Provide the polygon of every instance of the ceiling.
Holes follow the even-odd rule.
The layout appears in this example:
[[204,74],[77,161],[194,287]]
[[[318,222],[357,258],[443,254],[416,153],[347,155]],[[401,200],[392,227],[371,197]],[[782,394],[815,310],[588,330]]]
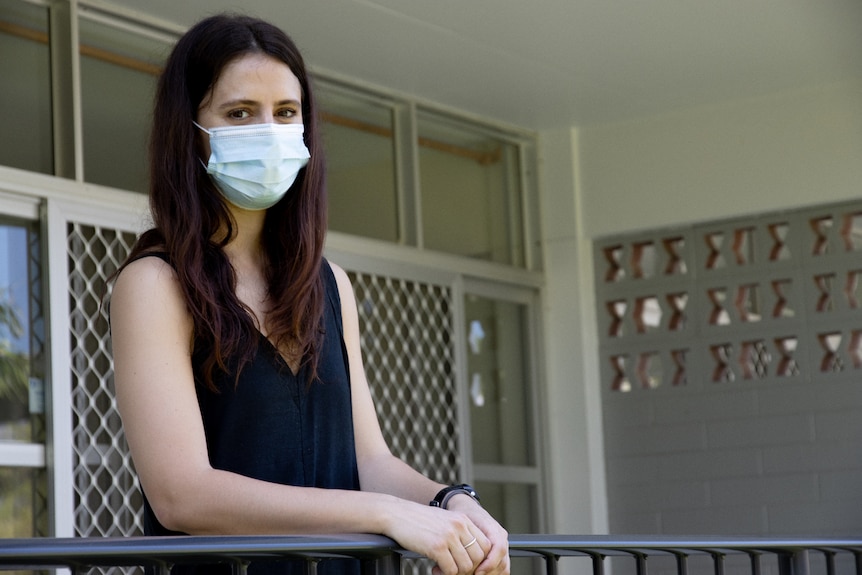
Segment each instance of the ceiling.
[[108,0],[159,19],[186,26],[209,13],[226,9],[258,15],[281,26],[295,39],[313,69],[342,76],[524,128],[537,129],[615,122],[687,108],[862,78],[862,0],[242,0]]

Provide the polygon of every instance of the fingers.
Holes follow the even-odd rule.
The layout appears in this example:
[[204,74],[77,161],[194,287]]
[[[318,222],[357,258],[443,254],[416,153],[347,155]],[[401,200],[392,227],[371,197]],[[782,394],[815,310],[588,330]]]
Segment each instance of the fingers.
[[509,575],[511,564],[508,549],[508,534],[505,529],[488,514],[484,509],[469,500],[460,510],[466,514],[472,522],[481,532],[477,537],[477,544],[470,548],[481,545],[483,556],[480,563],[475,568],[476,575]]
[[487,553],[479,565],[477,565],[475,571],[476,575],[507,575],[510,571],[510,559],[507,545],[494,545]]
[[491,548],[490,543],[484,533],[475,528],[469,531],[470,539],[465,543],[461,542],[462,549],[461,550],[466,557],[464,562],[458,560],[459,573],[474,573],[479,565],[485,560],[486,550]]
[[420,505],[404,504],[395,508],[396,519],[384,533],[397,541],[404,547],[431,559],[435,564],[433,575],[508,575],[508,565],[506,558],[508,550],[507,533],[483,511],[474,513],[472,517],[466,513]]
[[477,530],[473,535],[470,541],[463,545],[470,561],[468,573],[473,573],[476,569],[486,557],[487,551],[490,547],[490,543],[482,532]]
[[436,575],[508,575],[510,571],[510,560],[508,552],[508,534],[495,523],[496,528],[488,535],[474,524],[468,527],[469,539],[467,534],[461,534],[458,541],[451,543],[448,550],[453,563],[449,563],[448,558],[438,559]]
[[477,567],[484,561],[487,551],[491,546],[487,538],[478,528],[472,527],[470,529],[460,530],[456,533],[454,538],[449,540],[448,554],[436,558],[437,564],[435,572],[445,575],[467,575],[475,573]]

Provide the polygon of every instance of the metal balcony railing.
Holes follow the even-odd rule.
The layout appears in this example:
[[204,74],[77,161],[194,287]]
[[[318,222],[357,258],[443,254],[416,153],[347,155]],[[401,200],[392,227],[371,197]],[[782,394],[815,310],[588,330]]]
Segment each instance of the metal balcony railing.
[[[235,574],[243,574],[250,562],[278,559],[301,559],[308,562],[308,574],[315,574],[317,562],[332,558],[347,557],[360,559],[363,575],[395,575],[400,573],[402,557],[416,558],[386,537],[371,535],[334,535],[330,536],[242,536],[91,538],[41,538],[0,540],[0,570],[69,568],[77,574],[96,567],[152,567],[166,575],[173,564],[190,563],[231,563]],[[764,573],[764,561],[769,559],[778,575],[811,575],[814,556],[819,556],[817,573],[837,575],[837,558],[847,573],[862,575],[862,539],[666,537],[574,536],[535,534],[509,536],[512,557],[533,557],[542,562],[547,575],[556,574],[562,559],[575,557],[586,558],[594,575],[604,575],[607,558],[627,557],[630,568],[624,572],[647,575],[649,562],[659,557],[670,558],[677,575],[689,575],[689,562],[695,558],[707,559],[713,575],[725,575],[727,558],[735,557],[745,559],[743,572],[758,575]]]

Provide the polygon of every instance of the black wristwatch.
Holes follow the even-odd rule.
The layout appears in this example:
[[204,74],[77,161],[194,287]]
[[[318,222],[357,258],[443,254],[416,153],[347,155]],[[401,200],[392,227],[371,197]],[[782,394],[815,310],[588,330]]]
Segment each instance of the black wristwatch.
[[439,491],[432,501],[428,504],[433,507],[438,507],[446,509],[448,501],[454,496],[460,494],[466,494],[479,503],[480,499],[475,489],[470,484],[463,484],[451,485]]

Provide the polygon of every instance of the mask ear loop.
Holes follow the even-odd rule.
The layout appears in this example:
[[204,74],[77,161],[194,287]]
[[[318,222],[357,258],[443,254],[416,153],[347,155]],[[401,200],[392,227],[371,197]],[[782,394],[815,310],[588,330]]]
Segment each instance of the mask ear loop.
[[[208,130],[196,122],[197,121],[192,120],[192,123],[198,128],[209,135],[212,135],[212,131]],[[199,156],[198,160],[208,174],[209,172],[208,162],[204,162]]]
[[210,135],[212,135],[212,131],[208,130],[193,120],[192,123],[201,130]]

